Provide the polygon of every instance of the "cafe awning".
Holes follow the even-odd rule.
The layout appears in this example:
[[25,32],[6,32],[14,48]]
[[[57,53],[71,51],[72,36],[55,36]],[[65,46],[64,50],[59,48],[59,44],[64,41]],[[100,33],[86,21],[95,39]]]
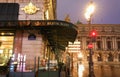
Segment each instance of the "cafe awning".
[[15,21],[0,21],[0,30],[9,30],[7,29],[11,30],[9,29],[14,30],[24,30],[22,29],[27,30],[31,30],[29,29],[33,30],[32,29],[36,30],[40,30],[40,33],[44,35],[48,41],[50,45],[50,46],[54,47],[58,47],[56,48],[64,50],[66,46],[67,47],[68,46],[68,42],[74,42],[76,38],[77,34],[77,27],[73,24],[68,22],[57,20],[19,20]]

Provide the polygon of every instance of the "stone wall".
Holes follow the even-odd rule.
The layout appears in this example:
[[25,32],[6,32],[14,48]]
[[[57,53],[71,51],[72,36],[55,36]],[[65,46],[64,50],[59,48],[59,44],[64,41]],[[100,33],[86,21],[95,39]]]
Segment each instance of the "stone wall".
[[42,36],[43,35],[38,34],[38,33],[36,30],[34,33],[36,36],[36,40],[28,40],[28,35],[30,34],[26,31],[24,31],[23,35],[22,48],[22,54],[26,55],[26,63],[29,67],[30,64],[30,67],[34,65],[35,63],[35,58],[36,56],[36,61],[38,57],[42,58],[46,55],[44,54],[45,50],[44,42]]

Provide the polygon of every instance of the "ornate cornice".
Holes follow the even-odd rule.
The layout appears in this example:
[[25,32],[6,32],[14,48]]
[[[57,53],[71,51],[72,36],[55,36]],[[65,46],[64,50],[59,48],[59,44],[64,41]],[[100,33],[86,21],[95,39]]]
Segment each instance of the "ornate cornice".
[[[92,29],[95,29],[98,33],[99,31],[99,35],[103,35],[101,36],[108,35],[120,35],[120,24],[93,24],[91,25]],[[88,31],[89,33],[89,25],[87,24],[79,24],[81,25],[76,25],[78,26],[78,30],[80,34],[78,35],[84,35],[85,32],[85,35]]]

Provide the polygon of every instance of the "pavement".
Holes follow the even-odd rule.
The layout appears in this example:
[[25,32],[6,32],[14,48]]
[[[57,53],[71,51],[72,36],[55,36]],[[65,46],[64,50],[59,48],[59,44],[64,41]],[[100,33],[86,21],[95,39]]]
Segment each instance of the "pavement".
[[0,75],[0,77],[6,77],[6,75]]

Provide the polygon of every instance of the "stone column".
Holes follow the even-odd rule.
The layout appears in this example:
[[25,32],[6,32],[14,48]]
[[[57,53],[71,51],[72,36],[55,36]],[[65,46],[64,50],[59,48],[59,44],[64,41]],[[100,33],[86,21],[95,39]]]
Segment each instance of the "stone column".
[[86,37],[82,37],[81,42],[82,40],[82,45],[81,45],[83,50],[87,49],[86,48]]
[[114,62],[119,62],[119,52],[117,51],[113,51],[115,52],[114,55]]
[[19,30],[17,30],[15,34],[14,47],[13,51],[14,49],[14,53],[21,53],[22,48],[22,44],[23,32]]
[[115,50],[119,49],[118,48],[117,41],[117,37],[114,37],[115,46]]
[[103,53],[102,54],[103,62],[107,62],[108,60],[108,53],[105,53],[106,51]]
[[104,47],[106,51],[107,49],[107,40],[106,42],[107,37],[104,37]]
[[93,49],[96,50],[97,48],[97,40],[94,44],[94,45]]
[[115,49],[115,40],[114,39],[116,38],[112,37],[111,40],[112,38],[112,48]]

